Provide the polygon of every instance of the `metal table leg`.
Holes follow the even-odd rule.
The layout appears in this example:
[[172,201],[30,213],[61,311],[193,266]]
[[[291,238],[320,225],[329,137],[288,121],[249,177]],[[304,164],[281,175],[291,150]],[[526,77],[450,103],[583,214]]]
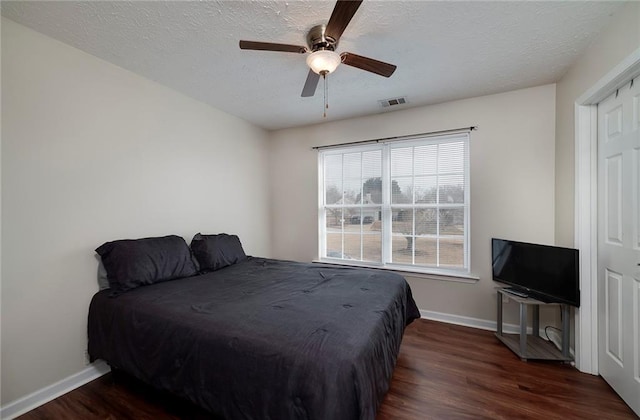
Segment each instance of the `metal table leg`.
[[520,308],[520,353],[522,358],[526,359],[525,354],[526,356],[527,344],[527,306],[525,303],[519,302]]
[[502,295],[499,290],[497,293],[497,334],[501,336],[502,336],[503,332],[502,308]]
[[532,336],[537,337],[539,337],[539,305],[533,305],[533,309],[532,332]]
[[570,309],[568,305],[562,303],[561,307],[562,313],[562,353],[563,357],[568,358],[570,357],[570,322],[569,318],[570,314]]

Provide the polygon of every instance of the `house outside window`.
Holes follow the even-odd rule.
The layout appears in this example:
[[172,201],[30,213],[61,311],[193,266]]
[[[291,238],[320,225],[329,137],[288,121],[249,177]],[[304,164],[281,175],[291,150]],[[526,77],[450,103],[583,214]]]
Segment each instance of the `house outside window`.
[[356,265],[392,268],[400,270],[457,275],[469,273],[469,132],[441,136],[415,137],[384,143],[329,148],[319,151],[319,254],[321,260]]

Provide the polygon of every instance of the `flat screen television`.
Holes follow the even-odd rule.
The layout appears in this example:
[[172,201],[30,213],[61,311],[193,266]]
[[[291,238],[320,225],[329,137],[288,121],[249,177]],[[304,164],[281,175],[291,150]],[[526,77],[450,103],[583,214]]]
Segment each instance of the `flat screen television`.
[[552,302],[565,303],[576,307],[580,307],[579,274],[579,259],[578,250],[575,249],[519,242],[508,240],[492,238],[492,272],[494,280],[512,286],[516,291],[543,302]]

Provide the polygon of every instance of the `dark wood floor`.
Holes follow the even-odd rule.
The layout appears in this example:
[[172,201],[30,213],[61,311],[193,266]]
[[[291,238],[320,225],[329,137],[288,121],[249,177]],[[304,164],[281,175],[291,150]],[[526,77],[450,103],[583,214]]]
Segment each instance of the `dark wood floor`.
[[[637,419],[633,413],[600,377],[580,373],[570,366],[556,363],[523,362],[498,341],[491,332],[419,319],[407,328],[390,390],[379,411],[378,420],[397,419],[508,419],[521,418],[544,419]],[[35,419],[204,419],[212,417],[193,405],[153,390],[129,378],[108,374],[20,417],[24,420]]]

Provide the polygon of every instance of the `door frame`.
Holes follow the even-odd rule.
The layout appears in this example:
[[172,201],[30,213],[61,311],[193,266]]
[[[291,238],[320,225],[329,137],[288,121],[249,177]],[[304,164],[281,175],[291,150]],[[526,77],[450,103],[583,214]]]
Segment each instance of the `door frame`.
[[575,356],[576,366],[580,371],[598,375],[598,330],[597,235],[597,104],[626,83],[640,74],[640,47],[623,60],[575,101],[575,200],[574,209],[575,247],[580,251],[580,279],[581,307],[575,311]]

